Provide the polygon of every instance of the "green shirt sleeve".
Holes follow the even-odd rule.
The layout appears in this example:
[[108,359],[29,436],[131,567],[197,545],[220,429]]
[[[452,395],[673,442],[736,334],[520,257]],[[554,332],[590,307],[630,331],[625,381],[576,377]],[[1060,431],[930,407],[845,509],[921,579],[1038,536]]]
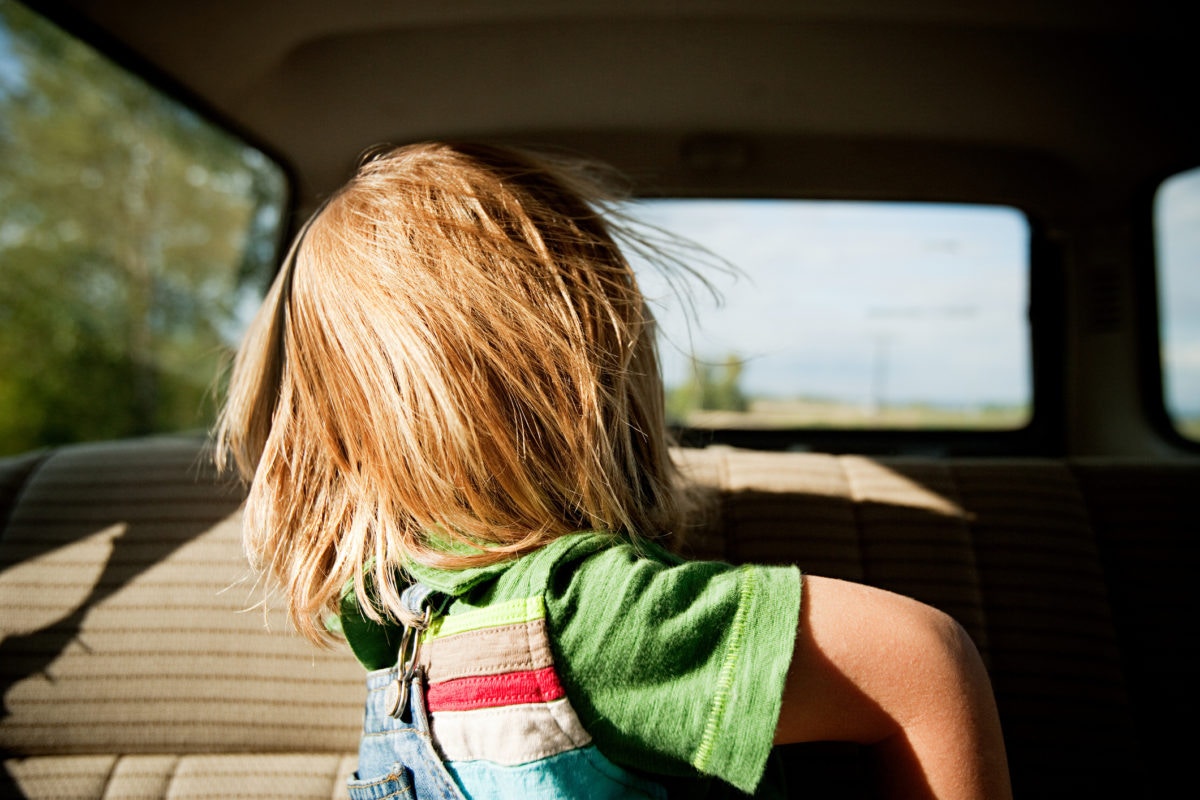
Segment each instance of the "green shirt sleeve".
[[753,792],[760,779],[772,747],[786,674],[790,665],[799,616],[801,583],[796,567],[733,566],[712,562],[676,563],[673,559],[642,556],[632,545],[624,544],[595,551],[589,547],[562,554],[546,587],[547,616],[559,668],[573,706],[600,749],[611,759],[630,767],[659,771],[691,769],[719,777],[746,792]]

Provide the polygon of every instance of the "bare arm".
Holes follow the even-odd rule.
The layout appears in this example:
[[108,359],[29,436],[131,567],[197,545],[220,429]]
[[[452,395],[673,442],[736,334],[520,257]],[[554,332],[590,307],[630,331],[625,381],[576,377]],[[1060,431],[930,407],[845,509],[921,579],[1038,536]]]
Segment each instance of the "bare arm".
[[877,746],[889,796],[911,800],[938,798],[945,800],[1012,798],[998,716],[987,675],[974,645],[963,629],[946,614],[908,598],[855,583],[806,576],[802,613],[792,665],[788,675],[776,743],[828,740],[851,741]]

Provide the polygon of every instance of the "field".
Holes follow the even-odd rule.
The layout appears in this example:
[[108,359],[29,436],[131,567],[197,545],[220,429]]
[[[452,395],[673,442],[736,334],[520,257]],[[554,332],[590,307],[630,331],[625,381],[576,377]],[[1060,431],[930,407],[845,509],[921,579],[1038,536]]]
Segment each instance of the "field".
[[1200,416],[1181,419],[1176,421],[1176,429],[1185,437],[1195,441],[1200,441]]
[[750,399],[744,411],[718,410],[689,410],[683,414],[683,422],[689,426],[703,428],[765,429],[778,428],[832,428],[855,429],[878,428],[918,430],[923,429],[976,429],[1001,430],[1022,428],[1029,420],[1029,410],[1023,406],[988,406],[968,408],[945,407],[928,404],[898,404],[875,408],[847,403],[843,401],[801,398],[792,400],[766,399]]

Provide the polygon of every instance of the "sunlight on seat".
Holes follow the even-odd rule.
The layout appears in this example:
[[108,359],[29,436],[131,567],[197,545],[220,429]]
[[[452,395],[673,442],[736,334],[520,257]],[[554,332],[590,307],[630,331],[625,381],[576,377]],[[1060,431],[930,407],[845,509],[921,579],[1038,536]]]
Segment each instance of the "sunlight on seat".
[[69,614],[87,600],[104,571],[114,548],[114,541],[126,533],[127,522],[113,524],[34,559],[19,561],[0,572],[0,605],[11,611],[20,611],[0,617],[0,639],[10,636],[28,634],[47,627]]

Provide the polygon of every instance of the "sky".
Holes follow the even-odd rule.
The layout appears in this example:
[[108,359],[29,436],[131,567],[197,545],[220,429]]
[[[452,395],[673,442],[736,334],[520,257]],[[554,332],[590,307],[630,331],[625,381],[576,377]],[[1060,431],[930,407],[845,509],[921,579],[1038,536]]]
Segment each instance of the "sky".
[[1158,283],[1161,339],[1164,365],[1164,398],[1169,412],[1174,416],[1200,415],[1200,167],[1175,176],[1164,183],[1156,198],[1155,207],[1156,246],[1159,264]]
[[684,306],[651,267],[634,263],[663,331],[664,378],[671,385],[686,376],[688,345],[700,358],[720,362],[732,353],[745,360],[742,388],[751,395],[828,397],[855,403],[928,402],[947,405],[1020,404],[1030,400],[1029,332],[1027,323],[1029,228],[1024,216],[1012,208],[952,205],[771,200],[669,200],[632,203],[631,215],[703,245],[741,271],[737,277],[706,269],[724,302],[719,307],[703,292],[696,292],[696,320],[689,326]]

